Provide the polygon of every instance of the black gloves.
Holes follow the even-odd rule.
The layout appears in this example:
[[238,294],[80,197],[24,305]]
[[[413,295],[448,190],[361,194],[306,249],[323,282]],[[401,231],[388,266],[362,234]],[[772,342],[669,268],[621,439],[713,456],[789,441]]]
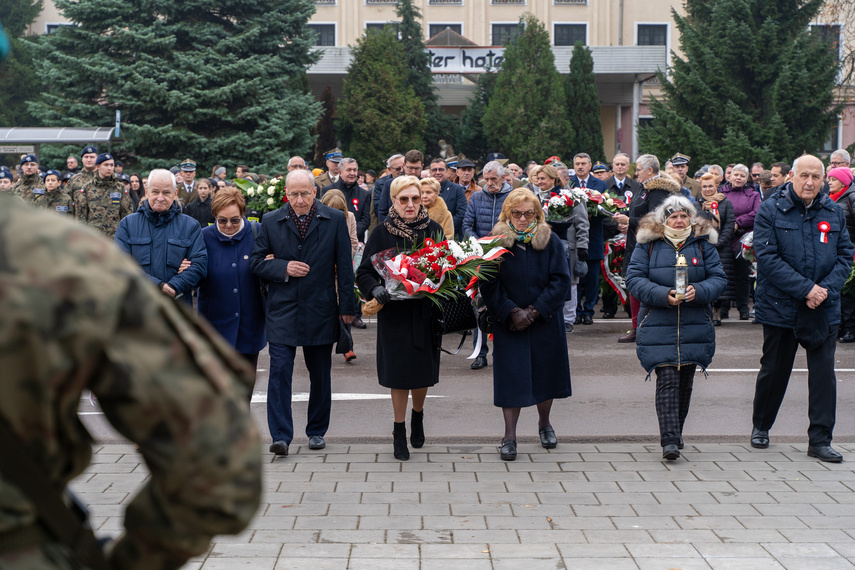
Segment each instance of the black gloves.
[[589,258],[589,255],[587,249],[577,249],[577,258],[581,261],[587,262]]
[[389,292],[382,286],[377,285],[371,292],[372,295],[375,300],[382,305],[388,304],[391,300],[391,296]]

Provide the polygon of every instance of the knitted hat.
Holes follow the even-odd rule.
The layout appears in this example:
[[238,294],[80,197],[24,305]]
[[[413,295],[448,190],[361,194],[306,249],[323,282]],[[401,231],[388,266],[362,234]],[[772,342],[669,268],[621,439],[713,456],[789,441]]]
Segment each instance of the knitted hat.
[[836,179],[842,183],[845,188],[851,185],[853,180],[853,175],[849,168],[845,167],[837,167],[828,171],[827,176],[832,177]]

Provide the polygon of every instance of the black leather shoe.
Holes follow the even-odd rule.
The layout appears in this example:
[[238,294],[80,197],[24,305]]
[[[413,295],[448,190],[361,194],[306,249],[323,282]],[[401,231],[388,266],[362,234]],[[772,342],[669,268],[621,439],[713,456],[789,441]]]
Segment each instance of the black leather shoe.
[[668,444],[663,447],[663,458],[667,460],[677,460],[680,456],[680,452],[678,448],[677,444]]
[[604,312],[602,316],[603,319],[614,319],[615,317],[615,313],[611,312]]
[[323,437],[319,435],[314,435],[309,438],[308,448],[311,450],[317,450],[324,449],[326,444]]
[[582,317],[582,324],[587,325],[591,325],[593,324],[593,320],[591,316],[587,315],[586,315]]
[[756,428],[753,428],[750,440],[750,444],[753,448],[762,449],[768,448],[770,443],[768,430],[760,430]]
[[367,326],[359,316],[352,321],[352,326],[358,329],[365,329],[368,327]]
[[627,334],[620,336],[617,341],[619,343],[636,343],[636,331],[637,330],[633,329],[629,331],[628,330]]
[[740,312],[739,320],[749,320],[749,313],[746,311],[742,312]]
[[808,446],[807,456],[819,459],[824,462],[839,463],[843,462],[843,456],[829,445],[825,446]]
[[289,451],[289,444],[281,440],[273,442],[269,448],[269,451],[274,454],[280,456],[287,456]]
[[514,461],[517,456],[517,444],[515,440],[503,440],[500,449],[500,456],[502,460],[509,461]]
[[574,324],[576,324],[577,325],[582,323],[582,319],[581,315],[576,315],[575,319],[574,320]]
[[850,343],[855,342],[855,330],[848,330],[841,335],[838,339],[838,342],[845,343]]
[[717,319],[714,319],[712,320],[713,326],[719,327],[717,326],[721,326],[721,320]]
[[424,410],[417,412],[412,409],[411,416],[411,427],[410,444],[415,448],[422,448],[425,442],[425,437],[423,421],[424,417]]
[[551,426],[546,426],[539,429],[539,433],[541,442],[543,448],[548,449],[552,449],[557,447],[557,439],[554,430]]
[[485,368],[488,364],[486,356],[478,356],[472,364],[470,369],[477,370]]

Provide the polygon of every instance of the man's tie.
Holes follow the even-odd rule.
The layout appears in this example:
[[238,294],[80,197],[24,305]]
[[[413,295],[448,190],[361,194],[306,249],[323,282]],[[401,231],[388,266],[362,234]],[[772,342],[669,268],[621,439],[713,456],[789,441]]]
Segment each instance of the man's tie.
[[586,182],[587,181],[583,180],[581,182],[581,187],[582,189],[586,189]]

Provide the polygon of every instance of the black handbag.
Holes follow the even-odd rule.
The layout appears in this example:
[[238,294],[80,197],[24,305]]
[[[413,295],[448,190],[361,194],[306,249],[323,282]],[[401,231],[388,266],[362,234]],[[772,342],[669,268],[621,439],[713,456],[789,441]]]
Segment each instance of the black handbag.
[[469,298],[462,292],[451,298],[447,298],[440,299],[440,309],[435,312],[434,325],[435,334],[442,335],[456,333],[472,330],[477,327],[477,322],[473,305]]

